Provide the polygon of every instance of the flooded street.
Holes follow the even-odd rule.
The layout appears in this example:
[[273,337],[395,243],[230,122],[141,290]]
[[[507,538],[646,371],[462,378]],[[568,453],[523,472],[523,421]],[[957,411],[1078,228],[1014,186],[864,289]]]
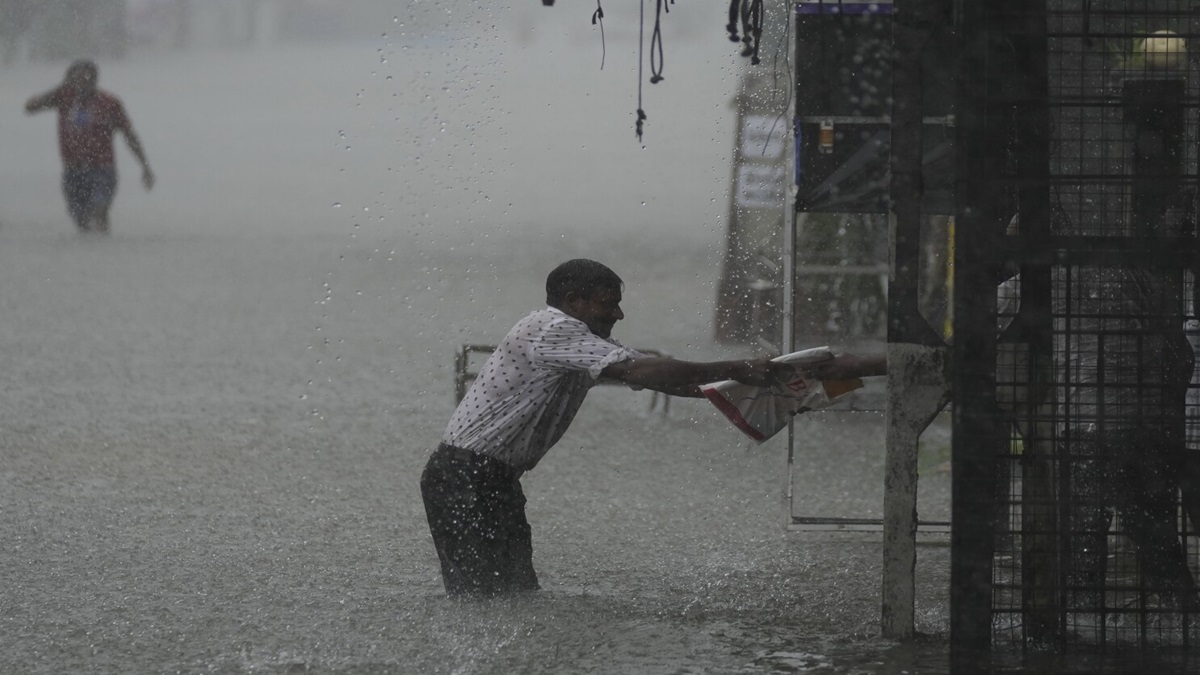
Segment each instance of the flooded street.
[[[569,253],[531,241],[514,242],[513,256],[530,255],[527,266],[502,267],[506,256],[471,258],[497,281],[470,300],[463,281],[449,278],[438,288],[397,289],[421,265],[461,266],[454,253],[375,259],[371,242],[319,237],[157,237],[116,234],[107,239],[6,229],[2,235],[7,385],[2,395],[3,624],[0,669],[10,672],[296,672],[639,672],[915,672],[885,665],[895,645],[878,639],[879,536],[787,533],[783,445],[749,446],[705,401],[676,399],[668,416],[648,411],[649,395],[609,387],[594,391],[573,428],[543,464],[524,478],[543,593],[529,599],[459,603],[445,599],[415,482],[453,407],[452,356],[456,343],[494,335],[537,301],[537,280],[526,273]],[[704,317],[663,320],[673,305],[703,304],[685,265],[662,265],[651,275],[641,273],[661,252],[616,249],[627,266],[631,341],[689,354],[685,334],[702,329]],[[838,465],[878,463],[881,415],[829,413],[802,449],[816,470],[837,474]],[[922,548],[921,581],[934,592],[922,593],[921,630],[943,633],[947,549]],[[879,499],[877,482],[860,480],[857,495],[827,481],[801,484],[801,504],[868,508]],[[323,301],[328,269],[348,297]]]
[[[142,193],[125,147],[117,148],[123,178],[110,238],[74,234],[60,202],[51,117],[24,118],[18,103],[61,78],[60,64],[27,65],[0,78],[0,134],[0,345],[5,375],[0,406],[0,672],[514,673],[945,673],[949,552],[944,538],[919,548],[917,628],[933,636],[912,648],[879,638],[880,535],[789,533],[784,440],[753,446],[703,400],[674,400],[669,415],[650,410],[650,393],[595,389],[567,436],[524,481],[542,593],[513,600],[462,602],[445,599],[417,485],[419,473],[453,409],[453,356],[459,344],[496,342],[519,317],[544,304],[544,275],[561,260],[584,255],[609,264],[626,281],[625,319],[613,332],[624,343],[696,360],[743,355],[746,348],[713,343],[712,319],[722,252],[735,64],[714,21],[711,39],[679,37],[668,80],[648,103],[647,149],[633,139],[634,86],[628,44],[613,40],[602,76],[595,53],[569,49],[577,34],[506,46],[493,60],[459,61],[454,35],[275,52],[244,60],[228,53],[101,64],[100,84],[123,96],[160,180],[153,193]],[[798,452],[797,509],[825,515],[878,516],[882,497],[883,415],[875,412],[830,412],[804,419]]]

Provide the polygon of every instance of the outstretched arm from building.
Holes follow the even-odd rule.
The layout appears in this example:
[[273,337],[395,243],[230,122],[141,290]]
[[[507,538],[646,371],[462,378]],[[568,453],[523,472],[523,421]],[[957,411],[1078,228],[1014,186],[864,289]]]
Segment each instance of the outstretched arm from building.
[[823,380],[842,380],[887,375],[887,357],[884,353],[861,356],[844,353],[836,355],[833,359],[803,366],[801,370],[807,377]]

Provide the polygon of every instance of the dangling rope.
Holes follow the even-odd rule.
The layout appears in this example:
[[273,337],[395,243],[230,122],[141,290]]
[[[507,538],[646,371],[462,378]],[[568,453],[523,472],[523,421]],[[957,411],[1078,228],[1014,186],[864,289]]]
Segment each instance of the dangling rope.
[[636,133],[639,143],[642,142],[644,122],[648,119],[642,106],[643,94],[643,56],[644,34],[644,8],[645,0],[640,0],[639,39],[638,76],[638,102],[636,126]]
[[[657,84],[665,78],[662,74],[665,62],[661,29],[662,17],[664,13],[669,13],[668,0],[657,0],[655,23],[653,28],[649,56],[651,72],[650,84]],[[645,0],[640,0],[639,45],[638,74],[638,103],[636,131],[639,142],[642,140],[644,123],[647,117],[642,106],[643,78],[643,70],[644,28]],[[669,0],[670,4],[674,4],[674,0]]]
[[[763,5],[763,0],[731,0],[729,8],[729,21],[726,27],[731,42],[743,42],[744,46],[741,55],[751,57],[751,64],[756,65],[760,64],[759,48],[762,32],[764,10]],[[741,34],[739,37],[739,21],[741,29]]]
[[602,44],[602,58],[600,68],[603,71],[606,55],[606,44],[603,23],[604,13],[599,0],[597,0],[597,8],[592,17],[592,25],[596,25],[599,24]]
[[[656,84],[664,79],[662,74],[664,63],[664,56],[661,29],[662,14],[669,13],[669,8],[665,0],[657,0],[657,9],[655,23],[652,35],[650,59],[652,76],[650,80],[651,84]],[[657,67],[655,64],[655,58],[657,52]],[[669,0],[672,4],[675,0]]]
[[738,34],[738,25],[740,0],[731,0],[728,12],[728,16],[729,20],[726,27],[730,41],[735,43],[740,42],[740,38]]
[[764,157],[770,141],[779,122],[790,107],[792,98],[792,76],[790,56],[791,25],[785,16],[784,26],[785,24],[784,42],[775,50],[773,65],[773,79],[771,105],[775,103],[775,97],[778,90],[778,62],[781,49],[784,55],[784,61],[787,77],[786,96],[783,105],[774,120],[764,143],[762,153]]
[[762,32],[763,16],[763,0],[751,0],[748,10],[749,35],[743,37],[746,47],[742,52],[742,56],[751,56],[752,65],[760,64],[759,51]]

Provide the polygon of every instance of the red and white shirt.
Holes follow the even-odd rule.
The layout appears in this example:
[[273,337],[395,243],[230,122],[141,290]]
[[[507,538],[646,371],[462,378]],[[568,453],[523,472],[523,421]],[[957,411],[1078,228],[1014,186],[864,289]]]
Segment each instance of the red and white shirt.
[[533,468],[566,431],[580,407],[589,389],[596,384],[602,371],[609,365],[644,355],[613,340],[597,336],[582,322],[552,306],[532,313],[516,324],[485,363],[452,416],[443,436],[444,443],[498,459],[523,472]]
[[105,91],[97,90],[88,98],[81,98],[62,88],[51,97],[51,105],[58,110],[58,132],[60,155],[66,168],[110,167],[115,165],[113,137],[117,130],[125,131],[130,128],[130,121],[119,99]]

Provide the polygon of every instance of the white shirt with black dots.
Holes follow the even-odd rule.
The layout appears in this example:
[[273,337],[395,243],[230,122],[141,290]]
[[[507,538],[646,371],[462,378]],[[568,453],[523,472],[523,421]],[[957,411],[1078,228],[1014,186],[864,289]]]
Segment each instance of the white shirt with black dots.
[[615,340],[602,338],[592,333],[584,323],[552,307],[533,312],[516,324],[485,363],[452,416],[443,436],[444,443],[498,459],[521,471],[530,470],[565,433],[590,389],[608,365],[646,355],[625,347]]

